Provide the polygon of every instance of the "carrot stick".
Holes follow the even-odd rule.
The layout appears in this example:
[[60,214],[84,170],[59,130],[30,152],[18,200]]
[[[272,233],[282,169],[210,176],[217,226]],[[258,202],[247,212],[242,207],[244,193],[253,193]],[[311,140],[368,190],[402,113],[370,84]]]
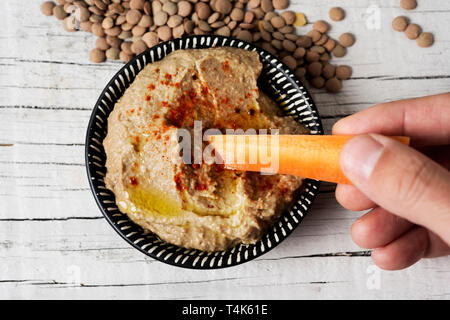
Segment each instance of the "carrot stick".
[[[340,153],[344,144],[351,139],[354,135],[336,135],[330,136],[316,135],[212,135],[207,138],[212,144],[227,169],[236,170],[286,174],[307,178],[345,184],[351,184],[341,170],[339,162]],[[390,137],[408,146],[411,139],[406,137]]]

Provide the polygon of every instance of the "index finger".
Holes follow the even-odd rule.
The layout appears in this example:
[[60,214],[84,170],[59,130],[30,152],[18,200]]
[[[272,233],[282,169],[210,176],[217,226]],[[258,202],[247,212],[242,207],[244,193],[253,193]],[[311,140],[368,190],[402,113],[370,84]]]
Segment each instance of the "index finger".
[[413,146],[436,145],[445,145],[450,144],[450,93],[447,93],[438,95],[398,101],[377,105],[340,120],[333,127],[333,134],[352,134],[379,133],[385,135],[398,135],[411,137]]

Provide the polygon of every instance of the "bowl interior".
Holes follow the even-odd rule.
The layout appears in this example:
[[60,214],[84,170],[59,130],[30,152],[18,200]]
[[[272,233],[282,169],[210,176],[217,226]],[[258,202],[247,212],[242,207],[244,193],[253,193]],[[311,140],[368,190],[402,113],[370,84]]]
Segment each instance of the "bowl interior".
[[305,180],[302,189],[289,211],[283,213],[280,219],[261,240],[254,244],[248,245],[240,244],[226,251],[214,252],[205,252],[193,249],[186,249],[165,242],[152,233],[144,230],[129,219],[126,214],[121,213],[115,203],[115,198],[113,193],[105,187],[104,179],[106,172],[106,156],[102,144],[107,132],[107,119],[115,104],[132,82],[136,76],[147,64],[160,60],[174,50],[207,48],[214,47],[234,47],[258,52],[263,68],[259,81],[259,88],[273,98],[285,114],[291,116],[310,130],[312,134],[324,134],[318,112],[310,95],[304,86],[280,60],[264,50],[243,41],[225,37],[209,35],[201,36],[191,36],[166,42],[149,49],[136,57],[122,68],[110,81],[100,96],[93,110],[88,127],[86,141],[86,164],[89,183],[97,203],[104,216],[114,229],[130,244],[145,254],[168,264],[189,268],[204,269],[222,268],[239,264],[253,259],[269,251],[283,240],[298,226],[309,209],[317,193],[320,183],[315,180]]

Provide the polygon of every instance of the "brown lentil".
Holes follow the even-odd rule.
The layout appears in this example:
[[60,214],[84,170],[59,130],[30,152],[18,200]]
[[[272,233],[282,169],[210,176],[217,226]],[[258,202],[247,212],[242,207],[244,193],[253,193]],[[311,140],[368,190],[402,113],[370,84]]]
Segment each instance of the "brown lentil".
[[163,41],[167,41],[171,39],[172,35],[172,29],[167,26],[162,26],[157,29],[157,34],[159,38]]
[[295,75],[299,78],[303,78],[306,74],[306,69],[302,67],[298,68],[295,71]]
[[235,8],[231,11],[230,15],[231,19],[235,21],[242,21],[244,18],[244,12],[243,10],[238,8]]
[[277,13],[272,11],[269,12],[264,15],[264,19],[262,20],[266,21],[270,21],[272,18],[277,16]]
[[219,28],[216,32],[216,34],[223,36],[230,36],[231,32],[229,28],[227,26],[223,26],[225,27]]
[[106,60],[106,56],[104,51],[97,48],[96,48],[92,50],[90,54],[90,61],[91,61],[95,63],[100,63],[105,61]]
[[300,47],[307,48],[311,47],[312,43],[312,40],[310,36],[300,36],[296,42],[296,45]]
[[294,24],[295,20],[296,20],[296,16],[294,12],[292,11],[285,11],[281,13],[282,18],[284,19],[286,24],[290,25]]
[[285,26],[286,24],[284,19],[280,16],[274,16],[270,21],[270,22],[274,28],[279,29]]
[[84,21],[86,22],[81,22],[80,25],[80,29],[83,31],[88,32],[92,32],[92,22],[88,21]]
[[277,30],[283,33],[291,33],[295,31],[295,28],[291,26],[290,26],[287,25],[283,27]]
[[147,1],[143,0],[131,0],[130,3],[130,9],[134,9],[143,10],[145,2]]
[[286,9],[289,5],[289,0],[273,0],[273,7],[278,10]]
[[250,32],[246,30],[242,30],[238,32],[237,37],[239,39],[244,41],[251,42],[252,38],[252,36]]
[[293,56],[297,59],[303,58],[304,57],[306,53],[306,49],[302,47],[297,47],[293,54]]
[[147,47],[146,43],[142,40],[136,40],[138,41],[134,41],[131,45],[131,49],[134,54],[139,54],[143,52],[147,49]]
[[43,14],[47,16],[52,16],[53,14],[53,10],[56,5],[53,1],[46,1],[41,4],[40,9]]
[[346,80],[350,78],[352,73],[352,69],[349,66],[343,65],[337,67],[335,72],[336,74],[336,78],[340,80]]
[[100,23],[93,23],[91,29],[92,29],[92,33],[96,36],[101,37],[105,36],[105,32]]
[[394,30],[400,32],[404,32],[406,29],[409,23],[408,19],[406,17],[402,16],[397,16],[392,22],[392,26]]
[[129,24],[134,25],[135,25],[139,22],[142,17],[142,13],[139,10],[133,9],[129,11],[128,11],[126,15],[126,20]]
[[244,16],[244,22],[247,23],[252,23],[254,19],[254,15],[255,16],[253,12],[249,11],[247,11]]
[[164,11],[158,11],[154,16],[153,21],[154,19],[154,24],[157,26],[161,26],[165,24],[167,22],[168,18],[168,14]]
[[133,55],[129,55],[124,52],[125,51],[120,51],[119,56],[120,60],[125,63],[128,63],[133,57]]
[[335,57],[340,58],[345,56],[347,52],[346,48],[340,45],[336,45],[332,52]]
[[307,37],[308,36],[311,38],[312,42],[316,42],[322,37],[322,33],[317,30],[311,30],[311,31],[307,33]]
[[326,81],[325,86],[326,90],[331,93],[335,93],[339,92],[342,88],[342,84],[340,80],[336,78],[331,78]]
[[434,35],[428,32],[424,32],[420,34],[421,35],[417,38],[416,42],[418,46],[424,48],[432,46],[434,42]]
[[53,11],[53,15],[59,20],[63,20],[68,15],[65,11],[63,5],[56,5],[58,6],[54,6]]
[[223,14],[229,14],[232,9],[232,3],[228,0],[217,0],[215,4],[215,10],[220,13]]
[[318,62],[314,62],[309,65],[307,70],[309,75],[312,77],[317,77],[321,75],[323,66],[322,67],[322,63]]
[[133,50],[132,52],[131,47],[132,43],[130,42],[123,42],[121,45],[121,51],[130,56],[134,55],[133,54]]
[[416,24],[412,23],[414,24],[409,24],[405,31],[405,35],[410,39],[413,40],[418,38],[422,31],[420,26]]
[[320,57],[320,56],[317,52],[311,51],[307,51],[306,56],[306,61],[310,62],[310,63],[314,62],[319,61]]
[[[213,34],[236,37],[255,44],[277,56],[304,81],[306,86],[309,80],[314,87],[332,86],[334,82],[350,77],[347,73],[349,67],[345,66],[336,67],[329,63],[331,52],[336,58],[346,54],[345,47],[350,45],[343,34],[339,40],[339,45],[327,35],[330,26],[323,20],[315,21],[312,30],[305,35],[297,35],[294,27],[307,24],[304,13],[289,11],[276,12],[273,10],[284,10],[290,5],[288,0],[122,0],[86,0],[82,1],[58,0],[58,5],[51,1],[45,1],[41,6],[41,11],[47,15],[55,14],[63,23],[64,29],[75,32],[70,15],[72,3],[80,8],[80,29],[91,32],[99,37],[96,42],[96,50],[91,53],[91,60],[103,61],[107,58],[113,60],[119,59],[125,62],[130,61],[135,55],[163,41],[191,34]],[[330,8],[329,14],[332,21],[340,21],[346,16],[342,8]],[[426,46],[431,37],[425,33],[417,40],[419,45]],[[420,41],[428,41],[420,45]]]
[[[141,19],[138,24],[138,26],[147,28],[153,25],[153,21],[152,17],[151,17],[147,15],[143,15]],[[116,23],[117,25],[117,22]]]
[[340,21],[344,19],[345,15],[345,13],[343,9],[339,7],[332,7],[329,12],[329,16],[332,21]]
[[174,15],[168,18],[167,24],[170,28],[174,28],[181,24],[182,24],[183,20],[184,19],[180,16],[178,15]]
[[339,44],[342,46],[347,48],[348,47],[352,46],[355,42],[355,38],[352,34],[348,33],[343,33],[339,38]]
[[209,5],[205,3],[201,2],[200,2],[195,6],[196,10],[196,14],[197,14],[199,19],[202,20],[207,20],[211,14],[211,9]]
[[181,1],[177,3],[178,9],[178,14],[183,17],[187,17],[191,14],[192,10],[192,4],[188,1]]
[[415,0],[401,0],[400,3],[400,5],[403,9],[408,10],[412,10],[416,8],[417,6],[417,1]]
[[298,37],[297,35],[290,33],[285,33],[284,35],[286,39],[293,41],[295,43],[297,41]]
[[331,39],[330,37],[324,45],[323,45],[325,49],[329,52],[333,52],[331,51],[335,48],[336,44],[335,40]]
[[319,39],[319,40],[315,42],[315,44],[320,46],[325,44],[328,40],[329,38],[326,34],[322,34],[322,35]]
[[176,3],[169,1],[167,1],[163,3],[162,7],[162,11],[166,12],[169,16],[175,15],[177,13],[178,9],[178,7]]
[[327,64],[323,67],[322,74],[325,79],[329,79],[335,76],[336,68],[334,65],[330,64]]
[[248,5],[247,3],[248,8],[253,9],[255,9],[259,7],[261,2],[261,0],[249,0]]
[[261,6],[262,11],[266,13],[274,10],[274,9],[273,5],[272,0],[261,0]]
[[296,68],[297,64],[297,63],[296,59],[292,56],[289,55],[282,58],[282,62],[286,64],[291,70],[294,70]]
[[322,77],[318,76],[311,79],[311,85],[315,88],[320,89],[324,87],[325,83],[325,79]]
[[117,48],[112,47],[108,49],[107,49],[105,53],[106,58],[110,60],[118,60],[119,58],[120,50]]
[[286,39],[284,40],[283,40],[282,44],[284,49],[289,52],[294,52],[296,50],[296,46],[295,43],[290,40]]
[[313,25],[313,29],[318,31],[322,33],[326,33],[329,29],[329,26],[325,21],[321,20],[317,20]]
[[283,41],[285,38],[283,34],[282,33],[277,31],[278,32],[273,32],[272,35],[272,37],[278,40],[279,40]]
[[182,36],[183,36],[184,32],[185,32],[184,28],[185,27],[181,24],[177,26],[172,29],[172,37],[174,38],[178,38]]
[[123,41],[117,37],[111,36],[107,36],[106,39],[107,44],[112,47],[117,48],[119,48]]

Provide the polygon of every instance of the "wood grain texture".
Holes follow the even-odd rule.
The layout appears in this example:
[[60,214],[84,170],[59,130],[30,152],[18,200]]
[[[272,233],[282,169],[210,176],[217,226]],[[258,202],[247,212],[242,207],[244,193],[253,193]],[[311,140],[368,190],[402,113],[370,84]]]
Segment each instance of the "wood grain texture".
[[[95,42],[94,36],[82,32],[65,33],[57,19],[44,17],[39,10],[40,0],[6,0],[0,14],[0,71],[0,298],[222,298],[311,298],[315,299],[336,298],[425,298],[450,299],[450,258],[425,260],[406,270],[397,272],[384,272],[374,267],[367,251],[358,247],[350,240],[349,229],[352,223],[362,213],[351,213],[340,207],[334,199],[333,186],[328,184],[323,186],[310,214],[288,239],[273,251],[250,263],[223,270],[201,271],[175,268],[146,257],[126,244],[102,218],[89,189],[84,166],[84,142],[87,123],[93,106],[104,86],[123,64],[112,62],[96,65],[89,62],[88,55]],[[345,21],[332,24],[331,35],[337,37],[341,32],[351,31],[357,36],[357,42],[346,57],[333,62],[352,65],[353,77],[344,83],[344,90],[337,96],[314,90],[315,99],[327,130],[340,118],[375,104],[393,100],[446,92],[450,87],[450,36],[444,27],[449,24],[450,2],[446,0],[420,1],[417,10],[405,13],[398,6],[398,1],[345,0],[339,3],[348,12]],[[391,21],[396,16],[405,14],[426,30],[435,33],[436,44],[428,49],[420,49],[402,34],[391,31]],[[291,9],[305,13],[310,21],[327,18],[330,2],[323,0],[292,0]],[[381,29],[369,30],[367,24],[373,15],[379,13]],[[309,23],[300,33],[310,29]]]

